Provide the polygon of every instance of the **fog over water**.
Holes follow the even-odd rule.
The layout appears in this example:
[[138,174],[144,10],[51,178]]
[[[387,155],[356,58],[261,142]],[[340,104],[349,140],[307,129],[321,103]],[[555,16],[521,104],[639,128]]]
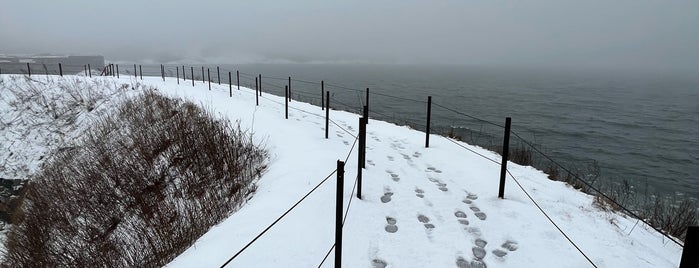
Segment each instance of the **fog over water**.
[[448,1],[329,1],[311,0],[289,1],[177,1],[103,1],[1,0],[0,5],[0,53],[12,54],[25,53],[100,54],[113,61],[168,63],[184,62],[233,63],[307,63],[460,64],[480,66],[571,67],[593,69],[637,69],[654,71],[691,73],[699,71],[699,33],[699,1],[671,0],[667,1],[629,0],[610,1],[592,0],[585,1],[551,0],[529,1]]

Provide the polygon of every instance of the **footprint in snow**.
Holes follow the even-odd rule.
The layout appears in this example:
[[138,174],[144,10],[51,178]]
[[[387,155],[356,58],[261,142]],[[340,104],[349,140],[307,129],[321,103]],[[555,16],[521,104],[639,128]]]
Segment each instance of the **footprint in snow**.
[[430,222],[430,219],[429,218],[425,216],[420,214],[419,216],[418,214],[418,221],[424,224],[425,228],[429,230],[429,229],[433,229],[436,227],[432,224],[428,222]]
[[387,156],[388,160],[390,161],[394,161],[394,157],[392,156]]
[[456,264],[457,268],[470,268],[470,265],[468,261],[467,261],[462,257],[458,257],[456,261]]
[[395,218],[390,217],[386,217],[387,224],[385,227],[385,231],[389,233],[396,233],[398,229],[397,225],[396,224],[397,222]]
[[459,223],[465,226],[468,225],[469,225],[469,221],[465,218],[468,216],[462,211],[457,211],[453,214],[457,217]]
[[518,243],[513,241],[507,240],[509,241],[507,241],[501,245],[502,249],[496,249],[491,252],[498,257],[504,257],[508,252],[506,251],[513,251],[517,250],[518,246]]
[[367,163],[372,166],[375,166],[375,163],[371,160],[367,160]]
[[422,155],[421,154],[420,152],[414,152],[413,157],[418,158]]
[[424,198],[424,190],[422,190],[418,188],[415,191],[417,197],[422,198]]
[[465,199],[461,201],[466,204],[470,204],[473,202],[469,199]]
[[348,141],[344,141],[343,139],[343,144],[345,145],[349,145],[349,142]]
[[518,244],[517,242],[508,240],[509,241],[507,241],[501,245],[501,247],[506,249],[509,251],[516,251],[518,248]]
[[389,188],[385,188],[385,192],[384,194],[380,199],[382,203],[387,203],[391,201],[391,196],[393,195],[393,191],[392,193]]
[[470,193],[467,195],[467,199],[474,200],[478,199],[478,195]]
[[384,261],[380,259],[376,259],[372,260],[372,268],[383,268],[387,267],[388,264]]

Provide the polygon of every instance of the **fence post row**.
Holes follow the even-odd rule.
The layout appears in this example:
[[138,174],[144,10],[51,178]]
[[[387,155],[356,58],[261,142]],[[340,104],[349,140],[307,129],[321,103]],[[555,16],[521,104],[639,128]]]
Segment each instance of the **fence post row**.
[[686,234],[684,247],[679,266],[681,268],[694,268],[699,267],[699,226],[688,226]]
[[229,83],[229,97],[232,97],[232,78],[230,70],[228,73]]
[[427,109],[427,114],[426,131],[425,147],[428,148],[429,148],[429,143],[430,127],[431,113],[431,109],[432,97],[430,96],[428,96]]
[[333,267],[339,268],[341,267],[342,245],[342,235],[343,207],[343,203],[344,169],[345,163],[337,159],[337,180],[336,203],[336,210],[335,233],[335,266]]
[[324,80],[321,80],[321,107],[323,111],[325,109],[324,105],[325,107],[324,100]]
[[210,70],[211,69],[207,68],[207,75],[208,85],[208,89],[211,90],[211,81],[210,74]]
[[329,119],[330,101],[330,96],[329,91],[326,91],[326,98],[325,103],[326,107],[325,133],[325,138],[328,139],[329,137]]
[[498,197],[502,199],[504,198],[505,181],[507,169],[507,165],[509,150],[509,143],[511,123],[511,118],[506,116],[506,121],[505,128],[503,145],[502,154],[502,161],[501,166],[500,179]]
[[288,98],[289,93],[288,86],[285,86],[285,119],[288,119],[288,103],[289,103],[287,98]]

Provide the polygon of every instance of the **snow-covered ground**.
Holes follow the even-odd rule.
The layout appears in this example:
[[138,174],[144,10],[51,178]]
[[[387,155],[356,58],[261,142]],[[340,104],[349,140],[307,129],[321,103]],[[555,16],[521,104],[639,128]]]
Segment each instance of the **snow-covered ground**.
[[[223,264],[310,190],[335,170],[337,160],[349,159],[345,168],[344,207],[352,200],[343,230],[343,264],[347,267],[503,267],[591,267],[590,262],[549,222],[512,179],[508,177],[504,199],[497,199],[500,166],[440,136],[431,136],[430,148],[424,148],[425,133],[385,122],[371,120],[367,127],[367,164],[363,174],[362,200],[357,199],[352,193],[357,170],[357,149],[352,150],[358,130],[358,114],[331,110],[330,139],[324,139],[324,111],[319,107],[296,101],[290,102],[289,119],[285,119],[283,98],[264,93],[259,106],[255,105],[254,90],[242,88],[229,97],[228,85],[213,85],[210,92],[207,84],[199,82],[192,88],[189,80],[179,85],[172,78],[146,77],[142,83],[154,86],[167,95],[189,99],[252,130],[258,142],[264,142],[272,157],[269,169],[260,179],[257,192],[241,209],[213,228],[186,251],[167,266],[172,267],[217,267]],[[509,163],[507,168],[552,219],[598,267],[677,267],[682,249],[643,224],[619,214],[598,209],[592,205],[593,198],[561,182],[550,181],[542,171]],[[285,217],[230,263],[227,267],[317,267],[334,242],[336,179],[334,175]],[[481,148],[460,143],[470,149],[496,161],[501,160],[499,155]],[[110,78],[95,78],[120,84],[134,82],[133,78]],[[322,267],[332,267],[334,251]]]

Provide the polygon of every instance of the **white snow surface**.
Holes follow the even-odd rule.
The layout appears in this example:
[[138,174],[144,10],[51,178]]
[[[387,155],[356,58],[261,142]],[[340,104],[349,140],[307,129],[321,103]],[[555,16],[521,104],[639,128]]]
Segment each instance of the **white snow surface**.
[[[234,87],[230,98],[228,85],[208,85],[198,80],[193,88],[190,80],[177,84],[175,78],[145,77],[143,83],[154,86],[167,95],[193,101],[233,121],[239,120],[243,129],[251,129],[257,142],[264,143],[271,155],[269,170],[258,180],[258,190],[242,208],[211,229],[167,267],[219,267],[320,182],[335,170],[337,160],[344,161],[351,151],[345,167],[344,209],[352,199],[343,229],[342,262],[345,267],[401,267],[486,267],[566,267],[592,267],[589,261],[553,226],[509,176],[505,188],[505,199],[497,199],[500,166],[459,146],[442,136],[431,135],[429,148],[424,147],[425,133],[386,122],[371,120],[367,126],[367,163],[363,173],[362,200],[352,193],[357,173],[357,148],[352,149],[358,130],[358,114],[330,110],[330,118],[340,126],[330,123],[329,140],[324,137],[324,112],[320,107],[297,101],[290,102],[289,119],[284,119],[284,98],[264,93],[256,107],[254,90]],[[564,183],[550,180],[542,171],[509,162],[508,169],[524,188],[552,219],[598,267],[677,267],[682,249],[647,226],[621,214],[602,210],[592,205],[593,197],[578,191]],[[326,182],[231,262],[227,267],[317,267],[334,242],[336,177],[334,173]],[[499,163],[500,155],[482,148],[457,142]],[[134,78],[91,78],[112,81],[116,84],[134,83]],[[333,267],[334,249],[321,267]]]

